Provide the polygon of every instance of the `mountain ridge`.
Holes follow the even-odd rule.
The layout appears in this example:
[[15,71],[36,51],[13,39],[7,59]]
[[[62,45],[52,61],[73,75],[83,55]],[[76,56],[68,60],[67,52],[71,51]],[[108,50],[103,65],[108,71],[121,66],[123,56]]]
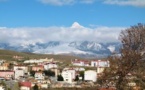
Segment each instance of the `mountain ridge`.
[[17,45],[13,45],[9,43],[0,43],[0,47],[1,49],[12,50],[22,52],[38,53],[43,54],[68,54],[78,56],[96,56],[94,55],[99,56],[105,56],[105,57],[109,55],[113,52],[119,52],[119,49],[121,45],[119,45],[121,44],[117,42],[107,43],[100,43],[92,41],[78,41],[68,42],[54,41],[50,41],[45,43],[40,43],[38,42],[34,44],[20,45],[21,44]]

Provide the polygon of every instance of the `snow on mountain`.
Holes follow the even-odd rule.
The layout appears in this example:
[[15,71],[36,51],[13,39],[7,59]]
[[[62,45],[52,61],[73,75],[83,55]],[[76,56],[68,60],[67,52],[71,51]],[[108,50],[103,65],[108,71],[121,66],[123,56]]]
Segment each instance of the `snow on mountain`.
[[101,46],[101,44],[94,42],[84,41],[82,42],[72,42],[68,45],[71,47],[74,47],[79,49],[92,50],[96,50],[96,51],[104,48]]
[[77,29],[81,28],[85,28],[78,23],[79,22],[74,22],[71,27],[72,28],[76,29],[77,27]]
[[111,45],[107,47],[111,52],[114,52],[115,50],[115,46]]
[[[33,48],[34,52],[35,53],[39,53],[52,54],[64,54],[75,53],[80,54],[81,53],[86,54],[86,52],[82,51],[79,50],[73,47],[69,47],[68,44],[69,43],[62,43],[59,45],[53,46],[49,46],[48,44],[48,47],[41,49],[37,48]],[[52,44],[52,43],[51,42],[51,44]]]
[[70,54],[80,56],[80,55],[83,56],[83,57],[88,55],[89,56],[100,56],[98,55],[102,56],[106,56],[109,55],[113,52],[115,51],[119,51],[120,45],[119,43],[99,43],[91,41],[79,41],[69,42],[53,41],[49,41],[51,42],[43,43],[27,44],[23,45],[19,44],[20,45],[15,45],[7,43],[0,43],[0,48],[5,49],[18,51],[25,52],[29,52],[45,54]]

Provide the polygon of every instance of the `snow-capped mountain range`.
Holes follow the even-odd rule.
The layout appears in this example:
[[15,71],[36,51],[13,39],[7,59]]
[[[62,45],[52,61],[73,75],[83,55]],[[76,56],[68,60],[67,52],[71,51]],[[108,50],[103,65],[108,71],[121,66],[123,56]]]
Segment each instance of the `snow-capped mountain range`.
[[8,43],[0,43],[0,48],[2,49],[13,50],[23,52],[39,53],[44,54],[69,54],[78,56],[87,57],[85,56],[90,57],[97,57],[101,56],[102,57],[110,55],[113,51],[118,52],[120,47],[120,43],[100,43],[92,41],[80,41],[68,42],[54,41],[50,41],[46,43],[37,43],[24,45],[24,44],[17,45]]

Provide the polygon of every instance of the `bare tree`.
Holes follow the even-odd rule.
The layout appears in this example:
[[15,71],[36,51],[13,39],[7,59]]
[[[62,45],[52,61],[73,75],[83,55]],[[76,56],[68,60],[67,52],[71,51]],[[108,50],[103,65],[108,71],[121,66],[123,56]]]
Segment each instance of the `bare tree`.
[[[107,84],[113,82],[116,87],[117,90],[127,90],[131,88],[128,84],[130,83],[128,82],[134,82],[141,88],[145,88],[145,82],[144,75],[145,77],[144,63],[145,41],[145,25],[141,24],[139,24],[134,26],[133,26],[125,30],[124,30],[120,33],[120,37],[119,37],[121,41],[122,45],[121,50],[120,48],[121,56],[119,57],[114,57],[114,56],[109,58],[111,64],[110,68],[106,69],[102,78],[102,82],[107,82]],[[131,74],[132,79],[130,79],[128,75],[129,75]]]
[[[123,46],[122,50],[123,50],[130,52],[130,50],[136,53],[140,53],[145,52],[145,25],[141,24],[137,24],[139,25],[133,26],[125,30],[120,33],[120,39],[121,41]],[[122,52],[122,54],[124,54],[123,51]]]

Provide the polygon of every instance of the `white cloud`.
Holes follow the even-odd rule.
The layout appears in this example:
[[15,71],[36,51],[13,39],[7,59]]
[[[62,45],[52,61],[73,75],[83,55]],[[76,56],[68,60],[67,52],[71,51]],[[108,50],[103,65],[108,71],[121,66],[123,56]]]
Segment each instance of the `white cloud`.
[[105,3],[105,4],[109,4],[124,5],[128,5],[141,7],[145,7],[145,0],[37,0],[44,4],[49,4],[58,6],[67,5],[71,5],[79,3],[91,4],[99,1]]
[[145,0],[104,0],[104,3],[108,4],[112,4],[123,5],[129,5],[134,6],[145,7]]
[[82,3],[90,4],[95,2],[97,0],[81,0],[81,4]]
[[95,0],[37,0],[44,4],[56,5],[57,6],[67,5],[71,5],[77,3],[84,3],[89,4],[95,2]]
[[59,6],[72,4],[76,1],[74,0],[38,0],[41,2],[45,4],[58,5]]
[[16,44],[26,45],[29,44],[35,44],[37,42],[42,42],[40,43],[51,41],[62,41],[67,42],[78,41],[82,41],[86,40],[89,41],[106,42],[114,42],[118,41],[118,36],[121,30],[126,29],[123,27],[103,27],[90,28],[84,27],[79,24],[77,22],[77,25],[79,25],[79,28],[76,27],[72,28],[74,26],[68,27],[37,27],[31,28],[33,27],[21,28],[0,28],[0,42],[6,42]]

